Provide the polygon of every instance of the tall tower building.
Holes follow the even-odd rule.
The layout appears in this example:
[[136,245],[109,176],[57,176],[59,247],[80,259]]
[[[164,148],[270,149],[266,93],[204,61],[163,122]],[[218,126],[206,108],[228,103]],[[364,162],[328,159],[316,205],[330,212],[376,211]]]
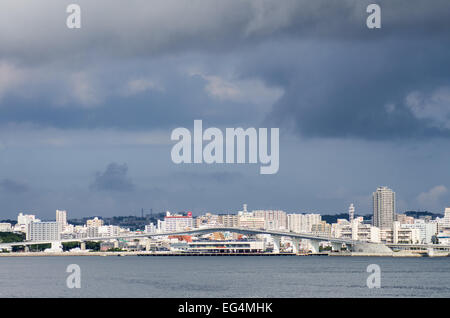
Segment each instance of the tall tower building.
[[382,229],[391,229],[393,225],[395,218],[395,192],[388,188],[383,186],[377,188],[376,192],[373,193],[373,225]]
[[67,224],[67,212],[64,210],[56,210],[56,222],[61,224],[61,227],[64,228]]
[[350,224],[354,219],[354,216],[355,208],[353,203],[351,203],[349,207],[349,220]]

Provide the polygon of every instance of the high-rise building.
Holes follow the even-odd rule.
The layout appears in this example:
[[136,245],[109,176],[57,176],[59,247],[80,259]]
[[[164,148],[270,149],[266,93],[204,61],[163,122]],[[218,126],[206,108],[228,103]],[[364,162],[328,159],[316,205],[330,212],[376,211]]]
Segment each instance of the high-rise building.
[[351,224],[354,218],[355,208],[353,203],[351,203],[349,207],[349,221]]
[[395,192],[388,188],[383,186],[377,188],[376,192],[373,193],[373,225],[378,227],[381,229],[392,229],[393,223],[395,219]]
[[60,239],[61,228],[61,224],[57,222],[32,222],[28,224],[27,240],[34,241],[55,241]]
[[63,230],[66,225],[67,227],[67,214],[66,210],[56,210],[56,222],[60,223],[62,227]]

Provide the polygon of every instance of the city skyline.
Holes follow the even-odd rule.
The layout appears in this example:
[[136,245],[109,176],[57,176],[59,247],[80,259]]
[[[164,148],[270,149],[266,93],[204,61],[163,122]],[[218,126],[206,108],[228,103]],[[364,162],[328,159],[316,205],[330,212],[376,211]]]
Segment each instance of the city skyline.
[[[309,210],[296,209],[293,211],[277,208],[271,209],[261,207],[257,207],[251,211],[281,211],[285,213],[298,214],[303,214],[314,213],[322,215],[338,215],[347,214],[350,221],[355,217],[358,216],[370,217],[376,226],[380,226],[382,223],[386,227],[391,227],[396,215],[408,212],[430,213],[443,216],[442,211],[447,209],[447,206],[443,206],[443,210],[439,211],[419,210],[409,210],[397,211],[395,207],[395,193],[389,188],[385,186],[379,186],[372,194],[372,210],[367,213],[361,213],[353,203],[350,204],[346,211],[342,211],[332,214],[328,214],[328,212],[322,212],[315,210],[307,211]],[[157,211],[153,211],[153,208],[143,209],[145,208],[139,208],[139,214],[125,214],[112,216],[112,217],[119,216],[125,217],[127,216],[148,218],[150,216],[155,216],[169,212],[190,214],[194,216],[200,216],[206,213],[212,213],[220,215],[231,214],[236,214],[240,212],[239,208],[224,210],[216,210],[200,211],[194,212],[190,209],[174,210],[168,209]],[[386,212],[380,212],[376,204],[383,201],[381,193],[385,193],[383,192],[393,193],[393,200],[388,202],[388,204],[393,206],[387,217],[392,219],[387,225],[380,221],[383,217],[386,218]],[[56,209],[56,222],[66,224],[70,220],[97,217],[106,218],[111,217],[110,215],[106,216],[100,214],[84,215],[71,218],[67,218],[67,210],[62,210]],[[19,214],[37,214],[37,211],[20,211]],[[243,209],[246,213],[248,204],[244,202]],[[51,220],[51,218],[49,219],[43,218],[47,221]]]

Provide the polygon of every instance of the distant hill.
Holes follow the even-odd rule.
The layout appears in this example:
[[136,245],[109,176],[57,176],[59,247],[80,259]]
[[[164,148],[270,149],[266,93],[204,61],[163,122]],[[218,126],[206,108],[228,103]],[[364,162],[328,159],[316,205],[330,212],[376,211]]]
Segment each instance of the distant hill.
[[[156,213],[154,214],[148,214],[143,217],[136,216],[130,215],[132,216],[124,216],[102,217],[98,217],[103,220],[105,225],[114,225],[129,228],[133,231],[138,229],[142,230],[145,229],[145,225],[152,223],[157,224],[157,220],[163,220],[166,213]],[[71,219],[67,222],[74,225],[84,225],[88,219],[92,219],[94,217],[84,217],[77,219]]]
[[[427,217],[431,217],[431,219],[436,219],[436,217],[443,217],[444,215],[443,214],[428,212],[430,211],[408,211],[401,213],[397,213],[400,214],[405,214],[405,215],[419,219]],[[341,214],[330,215],[326,214],[322,215],[322,220],[326,221],[328,223],[336,223],[338,218],[339,219],[344,219],[349,220],[348,213],[339,213]],[[355,217],[362,216],[363,216],[365,221],[367,221],[371,220],[372,216],[373,215],[355,215]]]
[[[337,219],[344,219],[348,220],[349,218],[349,217],[348,213],[339,213],[341,214],[329,215],[325,214],[321,216],[323,220],[330,224],[332,223],[336,223],[337,221]],[[355,217],[359,217],[360,216],[364,217],[364,220],[367,221],[371,219],[371,215],[355,215]]]
[[436,217],[443,217],[444,215],[442,214],[434,213],[427,211],[407,211],[402,214],[404,214],[411,217],[418,218],[418,219],[423,218],[427,216],[431,216],[432,219],[436,219]]
[[17,222],[16,220],[8,219],[3,219],[5,220],[0,220],[0,223],[9,223],[13,225],[14,226]]

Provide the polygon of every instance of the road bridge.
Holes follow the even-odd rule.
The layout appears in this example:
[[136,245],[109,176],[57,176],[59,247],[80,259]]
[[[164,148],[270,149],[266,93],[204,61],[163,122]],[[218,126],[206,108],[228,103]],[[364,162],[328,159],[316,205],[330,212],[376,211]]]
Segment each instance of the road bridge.
[[300,240],[308,240],[310,244],[313,253],[319,253],[319,242],[330,242],[334,250],[339,250],[342,244],[351,247],[352,251],[370,253],[390,253],[393,251],[384,244],[370,243],[344,239],[307,233],[299,233],[293,232],[258,229],[254,229],[238,227],[212,227],[172,232],[154,233],[139,233],[133,234],[103,237],[91,237],[81,238],[63,239],[56,241],[29,241],[0,244],[0,249],[4,248],[9,249],[14,246],[27,246],[39,244],[43,244],[73,242],[79,242],[84,243],[87,241],[107,241],[117,239],[132,239],[147,238],[165,236],[194,235],[206,234],[216,232],[228,232],[237,233],[245,235],[260,235],[262,234],[269,235],[273,238],[275,251],[279,250],[281,237],[289,237],[293,242],[294,252],[297,252]]

